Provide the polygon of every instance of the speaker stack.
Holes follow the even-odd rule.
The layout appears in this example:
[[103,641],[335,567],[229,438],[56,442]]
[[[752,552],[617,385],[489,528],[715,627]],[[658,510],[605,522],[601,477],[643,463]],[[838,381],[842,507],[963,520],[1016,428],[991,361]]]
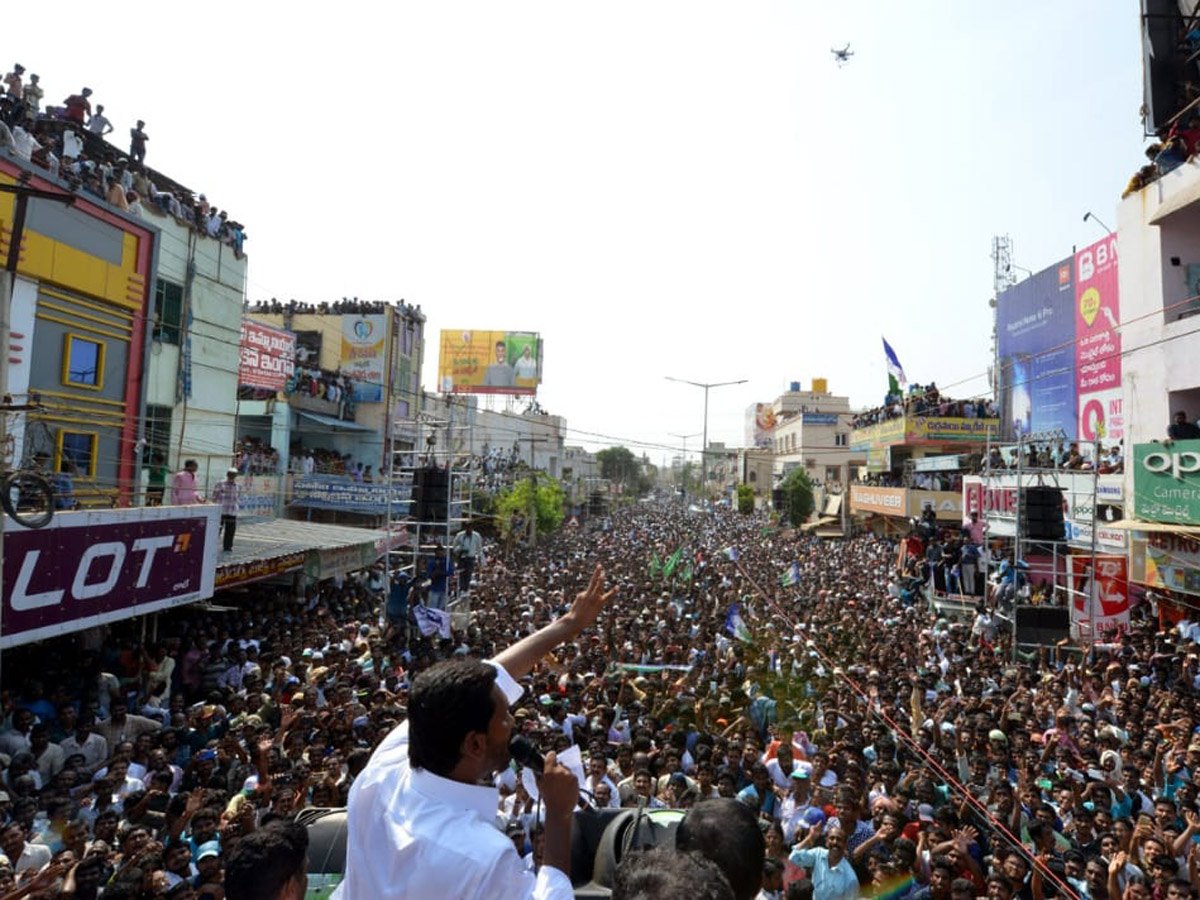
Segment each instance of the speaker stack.
[[414,508],[417,521],[425,523],[445,523],[449,516],[449,471],[441,468],[423,468],[416,471],[414,485]]
[[1021,488],[1021,519],[1022,531],[1025,539],[1035,541],[1062,541],[1065,537],[1065,525],[1063,513],[1063,498],[1061,489],[1048,486],[1041,485]]

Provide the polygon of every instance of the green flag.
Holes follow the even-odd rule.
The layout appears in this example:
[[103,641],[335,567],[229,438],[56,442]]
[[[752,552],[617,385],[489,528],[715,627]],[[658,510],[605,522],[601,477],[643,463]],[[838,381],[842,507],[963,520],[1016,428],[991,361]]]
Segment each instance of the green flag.
[[681,546],[672,554],[666,560],[663,567],[663,573],[665,577],[669,579],[680,561],[683,548]]
[[649,566],[649,574],[651,578],[657,577],[662,567],[656,551],[655,551],[652,556]]
[[679,580],[685,581],[690,583],[693,579],[693,569],[692,562],[689,558],[685,563],[678,576]]

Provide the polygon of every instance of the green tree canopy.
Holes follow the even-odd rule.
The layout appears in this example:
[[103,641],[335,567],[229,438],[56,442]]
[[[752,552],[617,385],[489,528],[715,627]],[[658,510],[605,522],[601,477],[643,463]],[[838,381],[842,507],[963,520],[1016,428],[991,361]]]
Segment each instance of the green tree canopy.
[[799,525],[805,522],[813,512],[814,506],[813,486],[806,471],[802,468],[796,468],[787,475],[781,485],[785,500],[785,513],[790,524]]
[[[555,480],[542,476],[537,479],[536,497],[535,501],[537,528],[539,534],[549,533],[560,525],[564,518],[566,496],[561,486]],[[520,512],[523,516],[528,517],[531,504],[532,483],[530,479],[524,479],[517,482],[501,494],[496,506],[501,521],[507,523],[514,512]]]

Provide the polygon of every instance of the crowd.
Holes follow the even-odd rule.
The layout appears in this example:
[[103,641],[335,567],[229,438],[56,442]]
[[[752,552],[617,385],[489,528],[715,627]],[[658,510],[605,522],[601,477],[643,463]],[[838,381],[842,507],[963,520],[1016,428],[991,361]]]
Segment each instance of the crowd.
[[370,483],[376,480],[376,473],[372,472],[373,466],[360,460],[356,461],[351,454],[320,447],[304,447],[298,443],[293,443],[289,459],[289,469],[293,474],[306,475],[318,474],[346,476],[355,481]]
[[180,224],[228,245],[240,256],[246,236],[244,227],[210,202],[203,193],[196,194],[151,171],[145,164],[148,137],[141,119],[129,132],[129,152],[123,153],[106,141],[114,129],[101,103],[93,108],[92,91],[86,87],[66,97],[60,105],[44,104],[46,93],[37,73],[28,74],[19,62],[4,77],[4,93],[0,97],[0,149],[22,161],[45,169],[51,178],[61,179],[72,191],[79,191],[135,217],[147,213],[172,216]]
[[356,405],[353,398],[354,392],[353,381],[349,375],[338,371],[330,371],[317,366],[296,364],[293,375],[285,384],[285,393],[291,395],[300,395],[324,400],[336,406],[336,418],[353,421]]
[[[317,304],[300,302],[292,299],[284,303],[272,298],[268,301],[259,301],[253,304],[247,303],[247,311],[266,314],[306,314],[339,315],[345,314],[358,315],[383,314],[388,304],[382,301],[362,301],[355,297],[331,302],[323,301]],[[402,300],[397,304],[398,312],[402,316],[411,308]],[[410,310],[421,312],[418,304]]]
[[253,436],[246,436],[235,443],[233,455],[233,467],[237,469],[240,475],[279,475],[279,452],[260,438]]
[[897,392],[888,394],[883,405],[874,409],[856,414],[853,420],[853,428],[864,428],[890,420],[906,416],[977,419],[989,419],[998,417],[998,410],[993,400],[982,399],[953,400],[942,395],[934,382],[927,386],[911,385],[907,394]]
[[1121,444],[1112,444],[1106,449],[1101,447],[1098,462],[1090,452],[1087,456],[1078,443],[1059,441],[1056,446],[1050,443],[1031,443],[1027,446],[1023,460],[1017,448],[992,448],[986,459],[985,468],[993,470],[1016,469],[1057,469],[1087,471],[1096,471],[1100,474],[1119,474],[1124,472],[1124,456]]
[[[414,680],[441,659],[489,658],[563,614],[598,562],[615,594],[592,625],[538,661],[518,682],[524,693],[512,709],[517,729],[543,752],[580,747],[585,804],[708,809],[703,801],[722,797],[746,807],[762,838],[713,877],[737,897],[1039,898],[1076,895],[1090,900],[1195,898],[1200,880],[1200,737],[1196,737],[1199,627],[1188,621],[1163,632],[1149,616],[1087,655],[1062,649],[1016,657],[988,606],[971,622],[949,622],[929,611],[897,570],[899,545],[870,535],[828,543],[772,528],[765,520],[722,511],[707,515],[645,505],[615,515],[608,530],[563,529],[537,548],[490,555],[474,575],[470,619],[447,637],[408,615],[422,591],[403,580],[390,590],[379,567],[304,590],[258,587],[224,603],[237,611],[213,614],[186,608],[161,615],[157,639],[143,645],[132,623],[5,654],[6,680],[0,748],[3,773],[0,893],[40,876],[34,897],[104,896],[238,897],[239,847],[255,847],[304,807],[342,806],[377,745],[405,718]],[[510,768],[497,779],[496,821],[532,869],[546,852],[538,805]],[[635,855],[618,882],[650,876]],[[660,875],[699,861],[673,859],[649,867]],[[927,559],[931,543],[904,555],[910,568]]]

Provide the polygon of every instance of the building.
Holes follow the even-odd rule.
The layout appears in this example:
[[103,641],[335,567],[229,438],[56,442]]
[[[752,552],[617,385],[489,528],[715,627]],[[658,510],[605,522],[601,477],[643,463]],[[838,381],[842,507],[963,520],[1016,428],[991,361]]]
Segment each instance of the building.
[[1117,213],[1120,259],[1119,281],[1123,312],[1118,361],[1122,368],[1125,407],[1132,413],[1126,418],[1125,520],[1119,524],[1130,531],[1128,573],[1131,583],[1152,592],[1165,619],[1176,620],[1200,603],[1200,488],[1196,487],[1200,464],[1200,441],[1177,440],[1167,445],[1168,427],[1179,411],[1190,424],[1200,420],[1200,223],[1200,163],[1194,157],[1123,199]]
[[866,456],[866,464],[857,481],[850,486],[850,512],[861,522],[883,533],[905,532],[908,520],[921,516],[928,507],[933,509],[938,520],[948,525],[962,522],[962,479],[965,474],[977,468],[990,437],[996,435],[1000,420],[979,415],[987,410],[984,402],[947,400],[941,397],[935,404],[911,395],[899,416],[882,409],[861,416],[849,439],[853,448]]
[[356,299],[333,304],[259,303],[246,312],[247,323],[278,329],[294,337],[294,371],[279,391],[242,385],[238,391],[238,440],[245,445],[269,445],[277,453],[281,493],[290,517],[368,525],[388,515],[389,504],[387,489],[393,454],[412,454],[418,450],[417,417],[421,409],[420,372],[424,357],[424,316],[420,309],[405,303],[361,302]]
[[156,258],[160,254],[157,229],[88,195],[71,193],[65,184],[45,172],[4,157],[0,162],[0,182],[13,186],[21,176],[27,189],[41,193],[28,198],[19,247],[12,247],[18,196],[10,192],[0,193],[0,254],[15,255],[15,279],[11,306],[8,390],[18,402],[34,400],[42,406],[16,419],[10,460],[65,474],[72,480],[75,498],[84,506],[128,505],[135,493],[138,476],[140,425],[145,392],[149,310]]

